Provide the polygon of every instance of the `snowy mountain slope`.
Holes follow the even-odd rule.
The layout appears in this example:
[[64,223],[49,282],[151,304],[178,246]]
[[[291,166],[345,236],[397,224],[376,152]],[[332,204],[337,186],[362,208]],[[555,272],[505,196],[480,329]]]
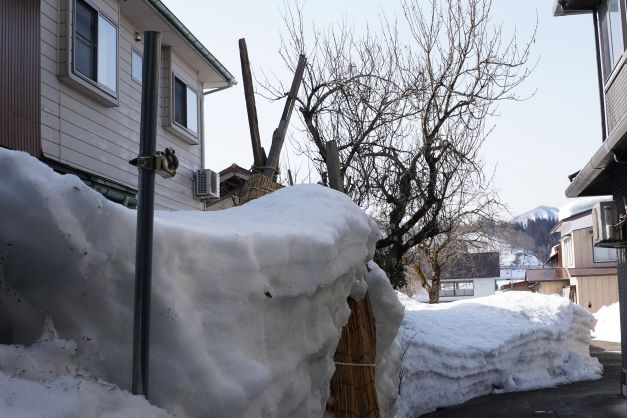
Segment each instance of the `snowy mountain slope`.
[[512,222],[516,223],[520,223],[526,226],[526,225],[529,220],[546,219],[557,219],[558,217],[559,209],[554,207],[545,206],[541,205],[532,210],[523,213],[513,218]]

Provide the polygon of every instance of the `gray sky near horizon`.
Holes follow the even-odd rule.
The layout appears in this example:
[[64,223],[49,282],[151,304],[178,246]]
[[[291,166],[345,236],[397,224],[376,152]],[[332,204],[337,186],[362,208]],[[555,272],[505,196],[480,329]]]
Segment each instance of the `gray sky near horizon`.
[[[567,202],[563,192],[568,184],[567,175],[581,169],[601,144],[601,135],[592,16],[552,17],[552,0],[530,0],[522,2],[494,0],[492,8],[494,23],[503,23],[505,30],[515,30],[521,42],[528,39],[537,19],[538,27],[531,58],[538,61],[535,71],[518,91],[521,96],[533,95],[526,101],[501,104],[498,115],[488,122],[494,128],[483,147],[488,170],[494,171],[495,184],[503,201],[515,215],[542,205],[559,207]],[[278,52],[283,24],[281,13],[283,1],[254,1],[208,2],[200,0],[163,0],[168,7],[229,70],[239,82],[237,86],[205,97],[206,166],[218,172],[233,163],[248,168],[252,163],[252,157],[239,61],[238,38],[246,38],[251,64],[257,78],[262,78],[262,72],[279,77],[289,86],[291,75],[285,73]],[[325,26],[342,17],[356,25],[377,24],[382,13],[388,17],[402,19],[397,0],[311,0],[305,3],[305,22]],[[256,97],[262,143],[269,150],[272,133],[278,123],[284,102],[270,103],[260,97]],[[302,180],[308,168],[305,163],[292,156],[291,164]]]

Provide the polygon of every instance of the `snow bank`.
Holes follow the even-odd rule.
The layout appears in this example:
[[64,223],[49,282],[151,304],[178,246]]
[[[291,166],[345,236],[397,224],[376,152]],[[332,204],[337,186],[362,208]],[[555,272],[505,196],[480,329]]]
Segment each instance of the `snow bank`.
[[[322,416],[334,367],[332,356],[349,313],[346,298],[366,274],[366,262],[372,259],[378,231],[375,223],[347,197],[327,188],[311,185],[283,189],[241,207],[218,212],[156,212],[155,222],[150,401],[178,416],[247,417]],[[136,213],[108,201],[73,176],[60,176],[28,155],[0,149],[0,220],[0,343],[30,344],[37,340],[46,311],[53,317],[61,338],[76,340],[75,365],[82,370],[125,389],[130,387]],[[379,274],[366,276],[372,283],[371,296],[379,328],[390,327],[387,334],[378,338],[384,349],[376,373],[391,377],[394,364],[393,327],[398,315]],[[393,408],[393,395],[382,393],[386,407]],[[377,306],[395,309],[389,315],[377,313]],[[380,390],[389,392],[392,377]]]
[[460,404],[469,399],[486,394],[526,390],[601,377],[602,367],[598,361],[589,355],[588,348],[593,317],[582,308],[561,297],[536,294],[528,292],[508,292],[503,294],[438,305],[421,304],[401,294],[398,297],[405,307],[405,316],[399,337],[404,353],[402,363],[402,377],[397,416],[401,418],[418,416],[442,407]]
[[619,308],[619,301],[609,306],[602,306],[597,312],[593,314],[595,318],[595,325],[592,334],[592,338],[596,340],[615,342],[621,343],[620,315]]
[[78,369],[73,360],[76,353],[76,343],[59,338],[50,320],[47,320],[43,336],[29,347],[14,345],[0,345],[0,393],[1,417],[6,418],[32,418],[36,417],[59,418],[75,417],[88,418],[173,418],[173,415],[151,405],[141,396],[134,396],[118,387],[99,380]]
[[377,396],[382,417],[391,418],[395,416],[395,404],[398,392],[401,363],[401,351],[399,342],[396,337],[404,315],[404,307],[399,301],[384,271],[375,263],[371,261],[368,265],[369,271],[366,277],[369,292],[371,296],[371,301],[376,327],[376,357],[375,380],[377,388]]

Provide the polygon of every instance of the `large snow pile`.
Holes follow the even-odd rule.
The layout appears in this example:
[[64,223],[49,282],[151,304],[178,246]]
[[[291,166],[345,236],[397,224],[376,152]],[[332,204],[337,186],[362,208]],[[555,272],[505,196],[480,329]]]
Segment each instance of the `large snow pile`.
[[503,294],[437,305],[421,304],[401,294],[399,298],[405,307],[405,316],[399,336],[404,353],[402,361],[402,375],[397,418],[415,417],[442,407],[460,404],[469,399],[486,394],[525,390],[551,386],[580,380],[601,378],[602,368],[598,360],[589,355],[588,348],[593,317],[582,308],[561,297],[536,294],[529,292],[508,292]]
[[593,339],[597,340],[615,342],[621,343],[620,315],[619,308],[619,301],[609,306],[602,306],[597,312],[593,314],[595,318],[595,325],[592,334]]
[[[400,352],[393,342],[403,309],[393,302],[392,290],[376,268],[366,277],[366,262],[372,259],[378,232],[376,224],[346,196],[326,188],[314,185],[285,188],[241,207],[219,212],[156,212],[152,304],[150,400],[176,416],[249,417],[322,416],[334,367],[332,356],[349,313],[346,297],[371,285],[371,296],[378,329],[386,331],[378,335],[377,375],[387,377],[387,384],[379,384],[379,397],[387,415],[392,414],[395,392],[391,390]],[[124,388],[130,388],[136,212],[109,202],[73,176],[60,176],[28,155],[0,149],[0,307],[0,343],[29,345],[38,340],[44,317],[50,314],[62,339],[76,342],[73,364],[92,376]],[[62,382],[72,379],[56,368],[51,379]],[[12,367],[6,359],[0,365],[1,373],[13,374]],[[10,402],[28,402],[27,391]]]

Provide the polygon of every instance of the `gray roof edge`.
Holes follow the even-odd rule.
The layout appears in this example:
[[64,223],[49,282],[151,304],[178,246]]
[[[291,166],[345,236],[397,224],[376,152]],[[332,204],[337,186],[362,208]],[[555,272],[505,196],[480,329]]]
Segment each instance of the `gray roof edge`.
[[[553,15],[557,17],[564,16],[583,14],[591,13],[598,5],[601,1],[595,0],[584,1],[582,5],[579,7],[568,8],[568,4],[568,1],[560,0],[554,0],[552,9]],[[563,5],[567,6],[565,10]]]
[[207,49],[160,0],[144,0],[152,7],[163,17],[166,22],[176,30],[190,45],[194,49],[211,65],[215,68],[218,73],[223,76],[229,87],[236,85],[237,83],[235,78]]
[[565,192],[566,197],[580,197],[592,183],[609,165],[614,159],[614,150],[627,135],[627,117],[625,117],[601,146],[595,153],[589,161],[568,186]]

